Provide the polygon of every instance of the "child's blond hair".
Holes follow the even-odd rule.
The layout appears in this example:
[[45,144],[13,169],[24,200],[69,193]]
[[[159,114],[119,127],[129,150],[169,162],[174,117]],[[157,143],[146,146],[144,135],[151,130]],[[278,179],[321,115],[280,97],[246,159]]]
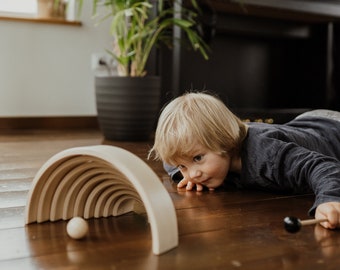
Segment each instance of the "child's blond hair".
[[240,145],[247,133],[247,126],[227,108],[223,102],[216,97],[206,93],[199,93],[189,92],[171,101],[168,105],[164,107],[159,118],[155,136],[154,144],[149,153],[149,157],[153,155],[155,159],[161,160],[170,165],[175,165],[176,161],[179,157],[188,156],[197,143],[202,145],[212,151],[216,152],[232,154],[239,150]]

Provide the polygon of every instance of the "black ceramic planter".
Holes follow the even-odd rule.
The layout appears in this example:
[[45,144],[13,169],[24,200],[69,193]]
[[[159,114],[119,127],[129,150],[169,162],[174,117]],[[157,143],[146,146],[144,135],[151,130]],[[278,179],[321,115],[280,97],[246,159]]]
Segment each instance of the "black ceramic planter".
[[160,107],[161,82],[160,77],[154,76],[148,77],[95,77],[96,95],[96,101],[99,126],[105,138],[109,140],[128,141],[144,141],[150,139],[150,136],[154,130]]

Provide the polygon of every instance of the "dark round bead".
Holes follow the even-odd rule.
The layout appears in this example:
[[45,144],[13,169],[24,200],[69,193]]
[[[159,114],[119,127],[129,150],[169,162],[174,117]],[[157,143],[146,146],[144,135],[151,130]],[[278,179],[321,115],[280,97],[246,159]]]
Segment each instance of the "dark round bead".
[[291,233],[295,233],[299,231],[301,227],[301,223],[299,219],[295,217],[287,217],[285,218],[284,219],[284,227],[286,231]]

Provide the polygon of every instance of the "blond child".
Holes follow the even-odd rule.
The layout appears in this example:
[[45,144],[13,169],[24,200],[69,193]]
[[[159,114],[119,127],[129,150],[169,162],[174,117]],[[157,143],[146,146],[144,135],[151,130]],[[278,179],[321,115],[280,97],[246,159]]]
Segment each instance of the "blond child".
[[[282,125],[259,123],[244,123],[229,110],[221,100],[211,94],[191,92],[183,95],[171,101],[162,111],[158,121],[154,144],[148,156],[163,161],[167,171],[172,178],[179,175],[182,179],[178,184],[178,188],[201,191],[205,188],[212,190],[220,186],[226,181],[232,181],[238,188],[249,188],[296,194],[315,192],[315,201],[309,213],[317,218],[327,218],[327,221],[320,224],[326,228],[334,229],[340,226],[340,112],[317,110],[301,115],[290,122]],[[237,179],[227,177],[231,172],[238,175]]]

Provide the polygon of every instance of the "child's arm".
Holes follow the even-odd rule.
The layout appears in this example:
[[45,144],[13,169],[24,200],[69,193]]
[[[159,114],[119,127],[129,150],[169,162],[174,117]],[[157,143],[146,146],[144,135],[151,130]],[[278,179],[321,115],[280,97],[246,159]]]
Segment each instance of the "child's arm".
[[325,218],[329,221],[325,222],[322,222],[321,225],[326,228],[331,229],[339,228],[340,226],[340,202],[327,202],[321,204],[316,208],[315,217],[317,219],[323,219]]
[[[266,138],[260,144],[251,144],[257,147],[249,147],[247,156],[251,156],[252,153],[262,153],[255,159],[250,159],[243,163],[246,168],[252,168],[243,175],[245,179],[256,179],[250,182],[250,188],[257,185],[268,190],[290,192],[294,194],[303,194],[313,191],[315,195],[315,201],[312,207],[309,211],[309,214],[318,218],[326,218],[330,221],[322,224],[325,228],[340,228],[340,164],[339,160],[330,156],[324,155],[315,151],[311,151],[294,143],[289,143],[273,138]],[[334,149],[334,156],[340,150]],[[258,150],[259,146],[263,147]],[[332,149],[327,150],[332,152]]]

